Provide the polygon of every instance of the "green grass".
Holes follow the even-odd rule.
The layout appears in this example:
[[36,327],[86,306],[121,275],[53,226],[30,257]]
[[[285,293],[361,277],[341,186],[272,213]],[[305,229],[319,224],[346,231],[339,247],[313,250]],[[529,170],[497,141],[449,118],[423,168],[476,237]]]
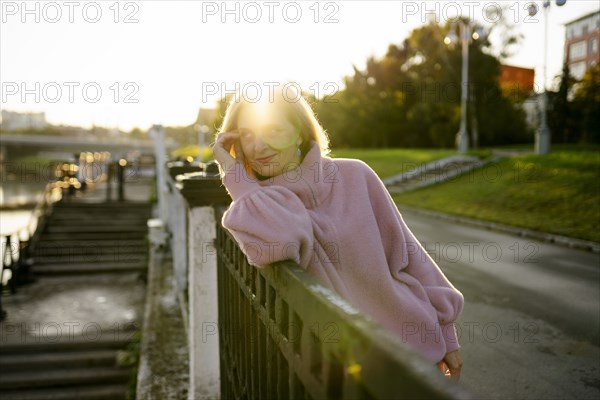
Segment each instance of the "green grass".
[[[362,160],[371,166],[380,177],[385,178],[401,173],[410,171],[416,167],[432,161],[457,154],[454,150],[427,149],[333,149],[329,156],[335,158],[354,158]],[[196,145],[189,145],[177,149],[172,152],[171,156],[185,158],[189,157],[196,158],[199,154],[199,147]],[[204,160],[212,159],[212,153],[209,147],[204,148]],[[476,152],[471,155],[481,155],[480,152]]]
[[[600,145],[554,145],[550,155],[521,155],[508,158],[440,184],[407,193],[394,195],[395,202],[406,205],[532,229],[578,238],[600,242]],[[358,158],[369,164],[382,179],[408,171],[431,161],[457,154],[454,150],[424,149],[333,149],[330,156],[336,158]],[[488,148],[469,152],[471,156],[487,157],[492,154]],[[534,150],[532,145],[505,146],[504,149]]]
[[511,157],[443,183],[411,192],[394,195],[395,202],[402,204],[538,230],[578,238],[600,242],[600,153],[592,148],[586,148],[575,151],[568,147],[557,146],[553,153],[546,155],[523,155]]
[[410,171],[416,167],[432,161],[457,154],[454,150],[426,149],[338,149],[340,150],[333,149],[330,156],[334,158],[353,158],[362,160],[366,163],[382,178],[386,178],[398,174]]
[[[187,157],[197,158],[200,154],[200,147],[197,145],[188,145],[176,149],[172,151],[171,156],[174,157],[189,158]],[[210,147],[203,147],[202,150],[203,160],[208,160],[212,159],[212,151]]]
[[63,159],[52,157],[44,157],[36,155],[28,155],[30,156],[25,156],[17,158],[15,162],[32,165],[50,165],[57,164],[63,162],[74,162],[74,158]]

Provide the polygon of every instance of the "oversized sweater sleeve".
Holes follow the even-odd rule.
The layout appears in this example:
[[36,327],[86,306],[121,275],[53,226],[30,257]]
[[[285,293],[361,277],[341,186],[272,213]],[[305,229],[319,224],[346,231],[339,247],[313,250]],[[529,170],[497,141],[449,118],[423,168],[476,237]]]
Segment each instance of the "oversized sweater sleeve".
[[367,179],[372,203],[386,253],[391,273],[394,278],[410,286],[414,293],[424,301],[429,301],[436,311],[446,345],[446,351],[450,352],[459,348],[454,322],[463,309],[464,303],[463,295],[450,283],[434,260],[429,255],[407,226],[389,193],[379,178],[368,166]]
[[233,200],[232,204],[224,214],[222,220],[223,226],[230,231],[251,264],[257,267],[264,267],[274,262],[290,259],[306,268],[313,246],[313,236],[311,220],[305,207],[296,194],[286,188],[279,186],[262,187],[253,177],[249,177],[244,170],[242,165],[236,165],[236,168],[226,172],[223,177],[223,181]]

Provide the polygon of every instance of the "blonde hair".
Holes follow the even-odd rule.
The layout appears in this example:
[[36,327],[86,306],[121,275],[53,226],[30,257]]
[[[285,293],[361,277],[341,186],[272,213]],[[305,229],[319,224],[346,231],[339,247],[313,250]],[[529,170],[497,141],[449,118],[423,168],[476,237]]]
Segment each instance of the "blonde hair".
[[[297,87],[289,83],[284,85],[282,90],[277,89],[281,84],[276,85],[277,88],[271,91],[268,98],[262,96],[258,99],[249,99],[238,91],[232,98],[228,106],[221,126],[217,133],[217,137],[220,133],[235,131],[237,128],[238,118],[240,113],[244,107],[255,104],[260,101],[268,102],[270,106],[280,107],[285,114],[287,120],[298,129],[303,140],[300,148],[303,154],[307,153],[310,147],[310,141],[315,141],[321,150],[321,155],[326,155],[330,152],[329,145],[329,139],[325,131],[318,121],[312,109]],[[295,91],[295,96],[292,98],[287,96],[287,92],[291,89]]]

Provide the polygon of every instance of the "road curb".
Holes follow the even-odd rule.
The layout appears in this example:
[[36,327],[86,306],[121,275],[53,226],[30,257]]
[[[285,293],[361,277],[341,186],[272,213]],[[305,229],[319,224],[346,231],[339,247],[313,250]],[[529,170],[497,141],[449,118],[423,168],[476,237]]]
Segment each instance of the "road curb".
[[600,254],[600,243],[591,241],[564,236],[498,223],[466,217],[449,214],[430,210],[416,208],[399,204],[400,212],[404,210],[414,213],[448,221],[469,225],[518,236],[539,240],[544,242],[557,244],[563,246],[587,251]]

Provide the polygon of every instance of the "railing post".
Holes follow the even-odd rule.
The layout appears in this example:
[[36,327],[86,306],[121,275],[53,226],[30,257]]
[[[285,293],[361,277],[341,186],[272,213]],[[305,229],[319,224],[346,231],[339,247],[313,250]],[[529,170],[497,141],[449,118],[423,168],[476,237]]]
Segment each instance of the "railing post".
[[175,179],[177,175],[192,172],[199,172],[203,170],[203,166],[196,164],[185,164],[179,161],[166,162],[167,174],[167,192],[168,222],[170,237],[170,245],[173,262],[173,271],[176,295],[180,305],[184,326],[187,332],[189,324],[188,277],[188,206],[186,201],[177,188]]
[[0,252],[2,255],[2,259],[0,262],[0,321],[4,320],[7,315],[2,306],[2,299],[4,288],[3,281],[5,270],[5,258],[6,254],[9,250],[8,245],[8,241],[5,248],[4,241],[4,237],[0,235]]
[[220,399],[220,374],[218,314],[217,271],[217,256],[214,244],[216,237],[216,223],[214,206],[228,204],[231,200],[222,185],[218,173],[208,167],[208,171],[186,174],[177,176],[177,187],[189,205],[188,220],[188,275],[189,313],[190,384],[189,399]]
[[110,202],[112,198],[112,190],[113,170],[113,163],[109,161],[106,165],[107,176],[106,183],[106,202]]
[[124,193],[124,176],[125,166],[123,165],[122,164],[120,159],[116,164],[116,170],[118,185],[118,201],[123,201],[125,200]]
[[156,177],[157,197],[159,213],[159,216],[162,221],[167,222],[168,220],[167,197],[166,175],[165,167],[166,159],[166,151],[164,129],[161,125],[154,125],[150,130],[150,137],[154,139],[155,153]]

